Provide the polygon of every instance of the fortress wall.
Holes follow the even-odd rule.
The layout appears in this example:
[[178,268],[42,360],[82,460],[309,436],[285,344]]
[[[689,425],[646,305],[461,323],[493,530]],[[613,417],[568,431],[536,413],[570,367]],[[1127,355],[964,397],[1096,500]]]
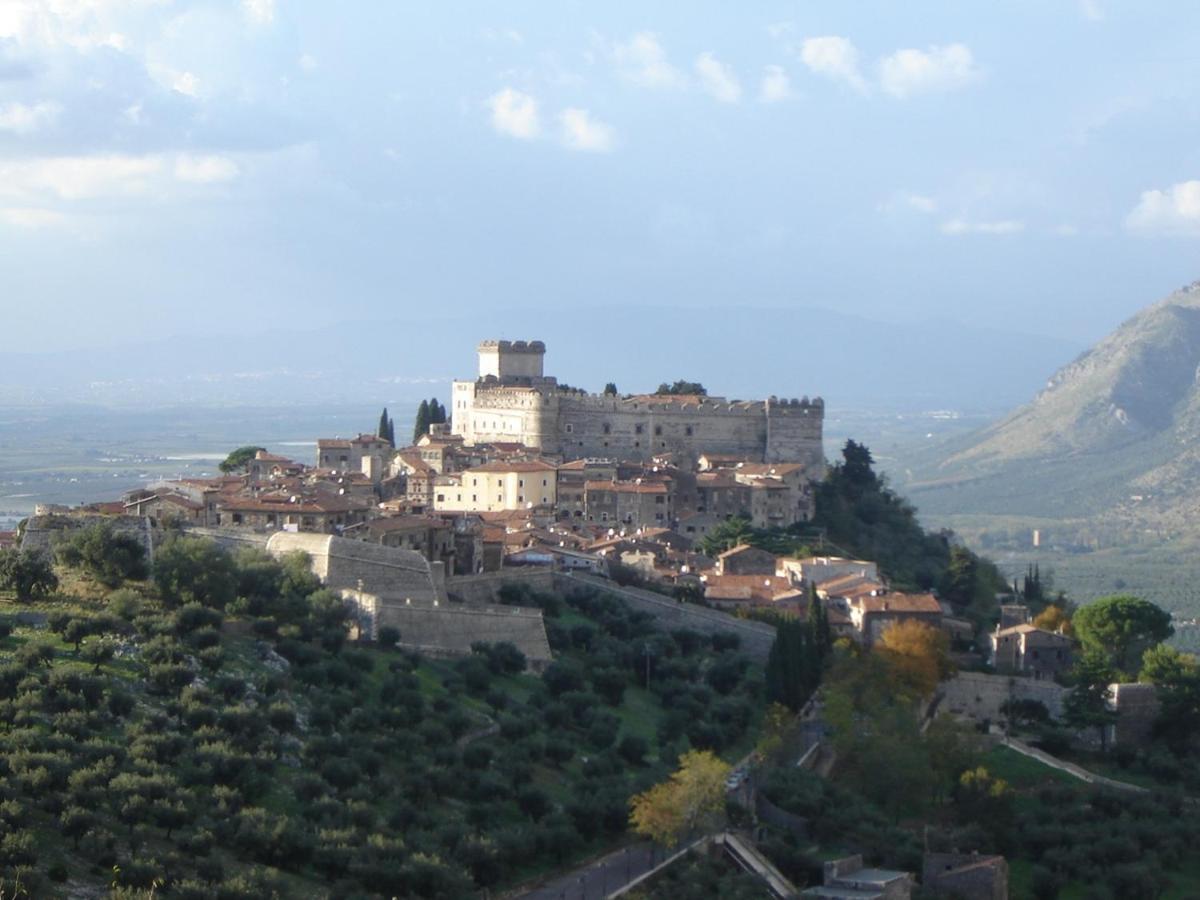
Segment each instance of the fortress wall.
[[999,709],[1006,701],[1028,699],[1042,702],[1054,718],[1061,716],[1063,699],[1068,690],[1052,681],[1044,681],[1027,678],[971,672],[961,672],[940,686],[943,696],[940,706],[941,711],[970,717],[976,720],[990,719],[994,721],[1005,718]]
[[807,464],[810,476],[820,479],[824,470],[823,431],[824,404],[820,397],[810,402],[805,398],[799,401],[783,401],[772,398],[766,402],[767,437],[764,462],[803,462]]

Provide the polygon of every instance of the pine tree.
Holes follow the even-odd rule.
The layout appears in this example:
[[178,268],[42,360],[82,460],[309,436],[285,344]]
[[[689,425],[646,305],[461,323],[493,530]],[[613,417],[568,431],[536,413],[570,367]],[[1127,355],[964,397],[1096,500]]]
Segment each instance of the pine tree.
[[428,433],[429,427],[431,423],[431,412],[429,402],[425,400],[422,400],[418,409],[414,426],[413,439],[413,444],[417,443],[422,436]]

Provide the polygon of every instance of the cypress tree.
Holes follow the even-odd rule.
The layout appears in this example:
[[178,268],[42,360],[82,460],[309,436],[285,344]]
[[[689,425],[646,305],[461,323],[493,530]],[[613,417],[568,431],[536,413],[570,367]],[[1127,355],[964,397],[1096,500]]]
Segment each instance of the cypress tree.
[[430,407],[428,401],[422,400],[418,409],[414,426],[413,439],[414,444],[424,435],[428,432],[431,423],[430,414]]
[[377,434],[380,438],[388,441],[394,444],[394,436],[393,425],[388,415],[388,411],[385,405],[382,411],[377,429]]

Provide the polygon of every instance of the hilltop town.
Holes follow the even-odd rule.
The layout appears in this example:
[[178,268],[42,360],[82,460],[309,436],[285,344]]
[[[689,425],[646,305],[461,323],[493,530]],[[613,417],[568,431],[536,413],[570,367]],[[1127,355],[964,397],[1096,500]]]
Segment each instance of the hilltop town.
[[[104,503],[41,508],[0,546],[0,593],[14,612],[0,622],[0,715],[20,736],[6,762],[25,805],[0,808],[6,822],[61,823],[74,843],[38,854],[28,837],[0,842],[0,868],[52,893],[95,882],[97,866],[117,860],[122,890],[168,882],[188,896],[463,896],[517,885],[527,898],[610,896],[612,885],[634,897],[733,896],[900,898],[912,895],[955,897],[1055,896],[1090,875],[1083,851],[1034,863],[1096,804],[1135,804],[1146,824],[1134,837],[1114,815],[1089,821],[1091,839],[1124,848],[1099,865],[1118,896],[1156,896],[1168,880],[1128,857],[1163,836],[1169,884],[1188,884],[1180,843],[1196,813],[1151,791],[1182,783],[1200,727],[1196,662],[1170,647],[1171,617],[1148,602],[1120,596],[1079,611],[1032,567],[1023,583],[1006,584],[992,565],[942,533],[925,533],[911,508],[874,470],[870,450],[852,440],[826,464],[822,399],[725,400],[695,382],[664,383],[654,394],[587,393],[544,375],[542,342],[483,341],[477,378],[454,382],[448,402],[423,401],[407,444],[385,409],[374,432],[317,439],[315,457],[298,461],[249,444],[231,451],[218,477],[164,479]],[[644,842],[592,861],[631,832]],[[103,699],[103,711],[82,712],[84,694]],[[686,840],[689,854],[659,855]],[[110,834],[128,827],[124,850]]]

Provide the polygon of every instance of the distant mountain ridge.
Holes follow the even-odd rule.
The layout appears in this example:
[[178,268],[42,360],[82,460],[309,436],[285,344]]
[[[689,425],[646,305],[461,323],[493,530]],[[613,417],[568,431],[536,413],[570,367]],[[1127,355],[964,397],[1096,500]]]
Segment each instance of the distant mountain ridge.
[[998,422],[945,447],[916,471],[912,489],[921,507],[939,514],[953,510],[964,513],[1127,517],[1131,523],[1183,528],[1200,506],[1200,320],[1200,282],[1192,283],[1136,314],[1099,343],[1056,372],[1034,399]]
[[0,353],[0,404],[83,403],[136,406],[182,403],[250,405],[328,402],[395,402],[448,393],[450,379],[475,375],[475,344],[483,338],[542,339],[547,343],[546,370],[563,382],[597,391],[611,380],[623,391],[642,391],[681,378],[702,381],[713,393],[732,398],[823,396],[829,408],[1004,410],[1037,387],[1038,377],[1078,351],[1078,346],[1060,339],[963,325],[952,321],[877,321],[818,307],[758,308],[750,306],[692,309],[630,304],[583,308],[558,300],[543,306],[458,315],[428,305],[403,318],[308,329],[290,322],[270,334],[179,335],[129,346],[36,354]]

